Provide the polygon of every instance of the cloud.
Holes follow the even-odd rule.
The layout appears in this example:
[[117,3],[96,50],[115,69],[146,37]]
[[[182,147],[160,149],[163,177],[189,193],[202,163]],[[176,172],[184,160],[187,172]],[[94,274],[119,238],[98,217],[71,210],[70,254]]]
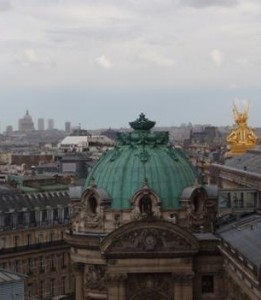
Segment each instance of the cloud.
[[224,59],[224,55],[220,50],[216,49],[214,49],[210,54],[212,60],[217,67],[220,67],[223,63]]
[[197,8],[203,8],[221,6],[228,7],[238,5],[240,1],[236,0],[180,0],[180,4],[185,5],[186,5]]
[[24,49],[19,59],[18,60],[22,65],[22,66],[39,65],[51,67],[53,67],[55,64],[48,55],[39,55],[34,49],[30,48],[27,49]]
[[109,58],[108,58],[104,55],[101,56],[97,58],[96,59],[96,63],[101,67],[105,69],[109,69],[112,68],[113,65]]
[[0,0],[0,11],[6,11],[11,9],[12,8],[12,4],[11,4],[10,0]]
[[35,51],[36,50],[30,49],[25,49],[23,54],[25,59],[28,63],[39,63],[40,60]]
[[156,52],[145,52],[140,55],[140,57],[144,60],[156,65],[166,67],[170,67],[174,65],[175,64],[174,60],[168,57],[162,55]]

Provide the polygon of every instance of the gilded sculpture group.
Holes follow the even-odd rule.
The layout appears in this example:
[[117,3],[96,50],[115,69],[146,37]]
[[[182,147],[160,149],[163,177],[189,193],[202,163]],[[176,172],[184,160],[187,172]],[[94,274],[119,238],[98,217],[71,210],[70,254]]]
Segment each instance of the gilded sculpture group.
[[236,125],[236,127],[232,129],[230,134],[228,135],[227,140],[228,143],[230,147],[230,152],[232,155],[235,154],[240,154],[246,151],[246,150],[254,148],[257,144],[258,138],[252,129],[247,124],[249,108],[249,104],[246,104],[244,108],[243,112],[239,112],[235,104],[234,104],[233,108],[233,112],[234,118]]

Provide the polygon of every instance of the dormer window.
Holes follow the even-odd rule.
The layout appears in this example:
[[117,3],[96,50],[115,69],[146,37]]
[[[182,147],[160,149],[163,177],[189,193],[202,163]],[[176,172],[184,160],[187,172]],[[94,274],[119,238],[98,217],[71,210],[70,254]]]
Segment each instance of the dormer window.
[[204,208],[205,196],[205,195],[201,189],[196,189],[194,192],[192,197],[193,211],[196,214],[201,214]]
[[131,214],[131,219],[134,220],[138,220],[144,218],[149,218],[151,217],[156,218],[160,216],[160,200],[156,194],[149,188],[148,183],[149,182],[145,181],[144,186],[138,191],[134,194],[132,200],[131,198],[131,203],[133,207]]

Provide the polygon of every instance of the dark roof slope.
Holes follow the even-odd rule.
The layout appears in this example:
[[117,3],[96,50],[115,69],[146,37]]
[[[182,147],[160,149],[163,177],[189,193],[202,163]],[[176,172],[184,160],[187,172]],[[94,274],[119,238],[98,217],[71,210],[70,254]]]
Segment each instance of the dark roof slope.
[[252,214],[229,224],[223,226],[217,230],[217,234],[226,242],[233,248],[243,256],[245,257],[251,262],[258,267],[261,263],[261,215],[257,214]]
[[256,149],[258,150],[250,150],[244,154],[230,159],[226,159],[225,164],[226,166],[234,168],[243,170],[247,170],[247,171],[261,174],[261,149]]

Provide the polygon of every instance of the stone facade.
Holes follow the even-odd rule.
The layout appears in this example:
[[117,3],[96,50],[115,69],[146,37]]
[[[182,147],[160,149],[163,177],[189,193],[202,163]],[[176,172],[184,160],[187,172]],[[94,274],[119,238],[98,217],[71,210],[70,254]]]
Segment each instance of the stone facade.
[[25,284],[25,300],[36,299],[50,299],[55,296],[70,295],[74,292],[73,274],[71,268],[69,252],[69,247],[64,240],[64,232],[68,226],[70,213],[69,204],[69,197],[67,192],[37,193],[33,193],[29,195],[25,195],[18,192],[0,193],[0,268],[26,275]]

